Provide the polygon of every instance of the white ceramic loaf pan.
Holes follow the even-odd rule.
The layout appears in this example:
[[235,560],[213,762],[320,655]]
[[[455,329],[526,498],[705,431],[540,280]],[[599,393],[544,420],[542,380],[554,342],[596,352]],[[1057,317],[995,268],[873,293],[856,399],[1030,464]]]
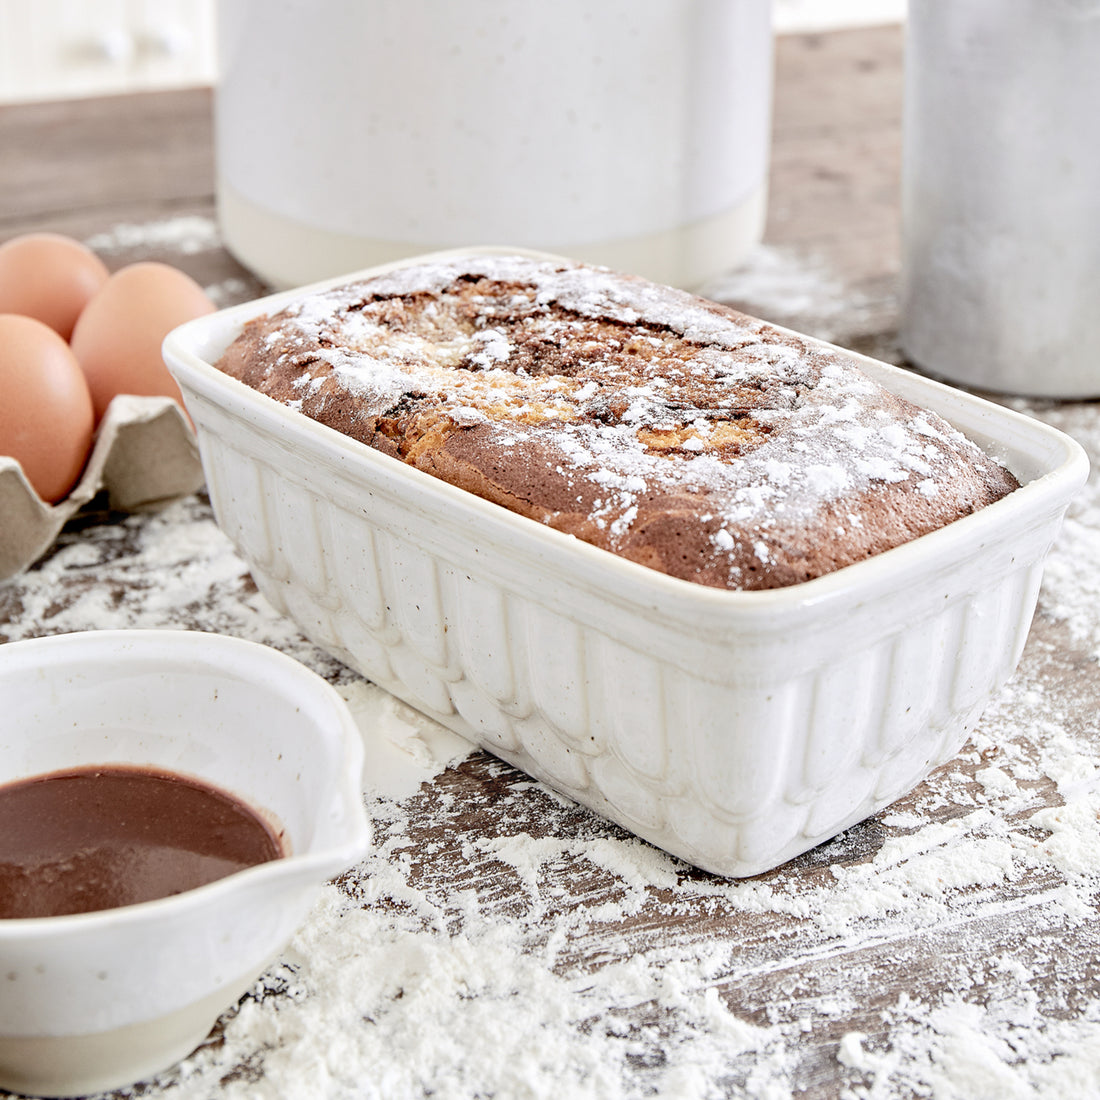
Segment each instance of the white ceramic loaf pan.
[[500,508],[366,447],[248,388],[211,366],[247,319],[315,289],[400,266],[392,265],[239,306],[189,323],[168,336],[164,353],[193,417],[216,519],[244,556],[262,593],[320,645],[405,701],[530,774],[682,859],[723,876],[747,876],[773,868],[894,801],[959,750],[986,703],[1009,677],[1021,653],[1037,598],[1043,562],[1071,498],[1087,477],[1088,460],[1074,440],[1038,422],[899,369],[852,355],[886,387],[936,411],[1012,468],[1023,488],[970,517],[879,556],[795,587],[743,593],[713,589],[664,576]]

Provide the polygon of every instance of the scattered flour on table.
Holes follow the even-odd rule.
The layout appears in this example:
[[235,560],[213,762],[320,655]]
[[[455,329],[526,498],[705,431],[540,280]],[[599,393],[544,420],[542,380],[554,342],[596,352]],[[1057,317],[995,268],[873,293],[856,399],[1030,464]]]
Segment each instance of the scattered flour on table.
[[125,222],[114,225],[111,229],[86,238],[84,243],[95,252],[106,254],[142,250],[168,249],[184,256],[220,248],[223,242],[215,219],[199,215],[183,215],[138,223]]
[[[191,497],[150,515],[68,532],[42,566],[0,587],[0,640],[73,630],[142,627],[214,630],[274,645],[335,682],[360,722],[374,766],[363,779],[377,839],[372,855],[337,885],[329,885],[288,949],[192,1057],[132,1093],[151,1100],[501,1098],[745,1097],[778,1100],[813,1091],[826,1066],[841,1067],[847,1100],[932,1096],[945,1100],[1085,1097],[1100,1094],[1100,1000],[1083,977],[1100,951],[1100,775],[1095,731],[1082,721],[1071,678],[1058,694],[1044,689],[1049,654],[1038,639],[1027,647],[1018,675],[991,705],[962,755],[885,813],[771,875],[735,883],[696,873],[500,766],[505,827],[492,836],[469,830],[445,780],[472,760],[464,743],[356,677],[308,642],[261,598],[200,498]],[[1079,643],[1085,660],[1100,658],[1100,487],[1095,476],[1077,501],[1048,565],[1039,612]],[[456,857],[421,840],[443,833],[472,868],[497,868],[460,891],[432,873],[433,860]],[[1069,431],[1100,459],[1100,432],[1086,407],[1025,409]],[[932,976],[906,994],[882,975],[884,953],[901,967],[919,952],[911,969]],[[91,569],[109,562],[116,584]]]
[[864,296],[848,287],[820,260],[790,247],[762,244],[751,251],[738,267],[711,280],[698,289],[698,293],[713,300],[733,305],[747,313],[783,325],[796,317],[801,330],[821,339],[830,340],[836,337],[841,326],[849,325],[853,317],[869,305]]
[[[803,1042],[832,1018],[849,1013],[876,989],[877,974],[859,955],[874,943],[903,943],[915,929],[935,930],[954,954],[954,985],[936,1002],[903,996],[880,1011],[888,1042],[850,1031],[839,1037],[834,1056],[851,1074],[848,1096],[873,1098],[925,1094],[943,1098],[1086,1095],[1100,1084],[1100,1005],[1065,1015],[1041,1004],[1030,969],[985,942],[1003,918],[1010,937],[1015,913],[1038,906],[1049,929],[1088,928],[1094,920],[1098,879],[1097,792],[1070,767],[1059,782],[1066,805],[1034,814],[1026,832],[1009,823],[1029,802],[1019,791],[994,809],[985,790],[973,792],[974,807],[946,824],[924,821],[921,804],[944,796],[935,783],[897,820],[894,832],[869,862],[834,869],[808,886],[794,872],[765,883],[683,878],[677,862],[632,838],[504,835],[471,842],[469,859],[491,858],[512,867],[529,904],[510,917],[473,892],[457,897],[418,881],[409,860],[410,815],[402,799],[375,802],[380,847],[358,872],[352,895],[330,887],[283,959],[225,1024],[222,1047],[197,1052],[163,1087],[165,1096],[200,1100],[232,1065],[262,1067],[262,1076],[229,1074],[219,1093],[229,1097],[526,1097],[737,1096],[775,1098],[797,1095]],[[836,961],[835,983],[807,994],[781,957],[754,958],[752,947],[714,937],[633,947],[624,937],[628,917],[690,908],[702,902],[748,914],[794,914],[807,923],[801,939]],[[591,907],[557,908],[552,869],[585,862],[616,877],[620,896]],[[747,1020],[728,1009],[724,993],[764,976],[773,984],[769,1019]],[[604,946],[604,964],[593,970],[571,964],[570,943],[595,937]],[[1050,881],[1045,889],[1011,898],[1011,884],[1031,874]],[[986,892],[995,885],[1010,897],[992,906]],[[1017,712],[1020,699],[1005,699],[1001,713]],[[1055,737],[1050,748],[1059,760],[1066,746]]]
[[243,279],[236,277],[230,277],[220,282],[207,285],[202,288],[217,308],[224,308],[239,303],[248,297],[249,286]]
[[[107,257],[121,253],[133,253],[140,256],[149,251],[161,251],[182,256],[189,256],[220,249],[223,243],[216,219],[200,215],[180,215],[141,223],[128,222],[118,223],[106,231],[87,237],[84,243],[94,251]],[[255,294],[255,289],[243,277],[231,276],[219,282],[202,287],[216,307],[223,308],[243,301]]]
[[1013,404],[1020,411],[1032,414],[1074,437],[1088,453],[1092,469],[1086,488],[1070,504],[1064,525],[1044,570],[1043,606],[1050,615],[1066,622],[1075,637],[1093,658],[1100,659],[1100,521],[1100,420],[1095,403],[1080,403],[1063,406],[1031,403],[1020,401]]
[[414,795],[420,786],[473,751],[470,744],[375,685],[363,680],[355,680],[338,688],[357,723],[364,742],[366,764],[363,779],[364,791],[378,797],[400,798]]

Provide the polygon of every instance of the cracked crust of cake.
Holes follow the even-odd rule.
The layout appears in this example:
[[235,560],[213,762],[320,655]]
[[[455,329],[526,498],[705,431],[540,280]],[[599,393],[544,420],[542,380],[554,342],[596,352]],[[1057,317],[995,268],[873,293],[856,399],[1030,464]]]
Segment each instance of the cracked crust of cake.
[[529,518],[676,577],[728,589],[772,588],[808,580],[908,541],[985,506],[1017,487],[1016,479],[942,419],[882,389],[842,353],[692,295],[600,269],[504,256],[476,256],[424,263],[302,298],[282,311],[250,322],[217,365],[246,384],[382,452]]

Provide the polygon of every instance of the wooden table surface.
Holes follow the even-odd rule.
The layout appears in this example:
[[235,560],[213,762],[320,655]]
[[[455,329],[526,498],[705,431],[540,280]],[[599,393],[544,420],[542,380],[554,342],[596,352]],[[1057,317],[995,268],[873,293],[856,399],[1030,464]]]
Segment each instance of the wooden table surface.
[[[1052,557],[1033,630],[1016,677],[989,709],[963,753],[896,805],[782,868],[744,883],[728,883],[677,864],[479,751],[464,755],[409,795],[373,798],[379,851],[332,892],[372,938],[359,952],[326,939],[339,922],[322,915],[188,1062],[133,1091],[140,1096],[424,1096],[1003,1097],[1100,1095],[1100,935],[1095,918],[1100,875],[1096,760],[1100,635],[1100,512],[1088,487]],[[890,27],[781,38],[778,42],[770,212],[764,248],[707,292],[768,318],[895,362],[902,32]],[[91,241],[112,268],[137,259],[164,259],[188,271],[226,305],[265,290],[221,248],[215,231],[210,91],[196,90],[0,108],[0,238],[46,228]],[[309,645],[259,599],[243,565],[220,539],[201,493],[144,516],[81,514],[42,562],[0,588],[0,643],[78,628],[179,626],[248,636],[285,649],[349,692],[355,677]],[[1014,406],[1071,431],[1095,457],[1100,449],[1100,420],[1093,405],[1013,401]],[[378,977],[400,958],[399,988]]]

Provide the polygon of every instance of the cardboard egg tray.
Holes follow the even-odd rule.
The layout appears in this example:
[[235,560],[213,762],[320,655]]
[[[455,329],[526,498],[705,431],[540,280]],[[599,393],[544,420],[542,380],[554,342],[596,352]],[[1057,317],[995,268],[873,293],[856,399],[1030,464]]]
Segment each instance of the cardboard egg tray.
[[193,429],[179,405],[171,398],[128,396],[114,397],[100,424],[91,454],[81,477],[68,496],[54,505],[44,502],[33,489],[16,459],[0,455],[0,581],[10,578],[33,564],[49,549],[67,520],[105,489],[109,508],[133,512],[199,489],[204,480]]

